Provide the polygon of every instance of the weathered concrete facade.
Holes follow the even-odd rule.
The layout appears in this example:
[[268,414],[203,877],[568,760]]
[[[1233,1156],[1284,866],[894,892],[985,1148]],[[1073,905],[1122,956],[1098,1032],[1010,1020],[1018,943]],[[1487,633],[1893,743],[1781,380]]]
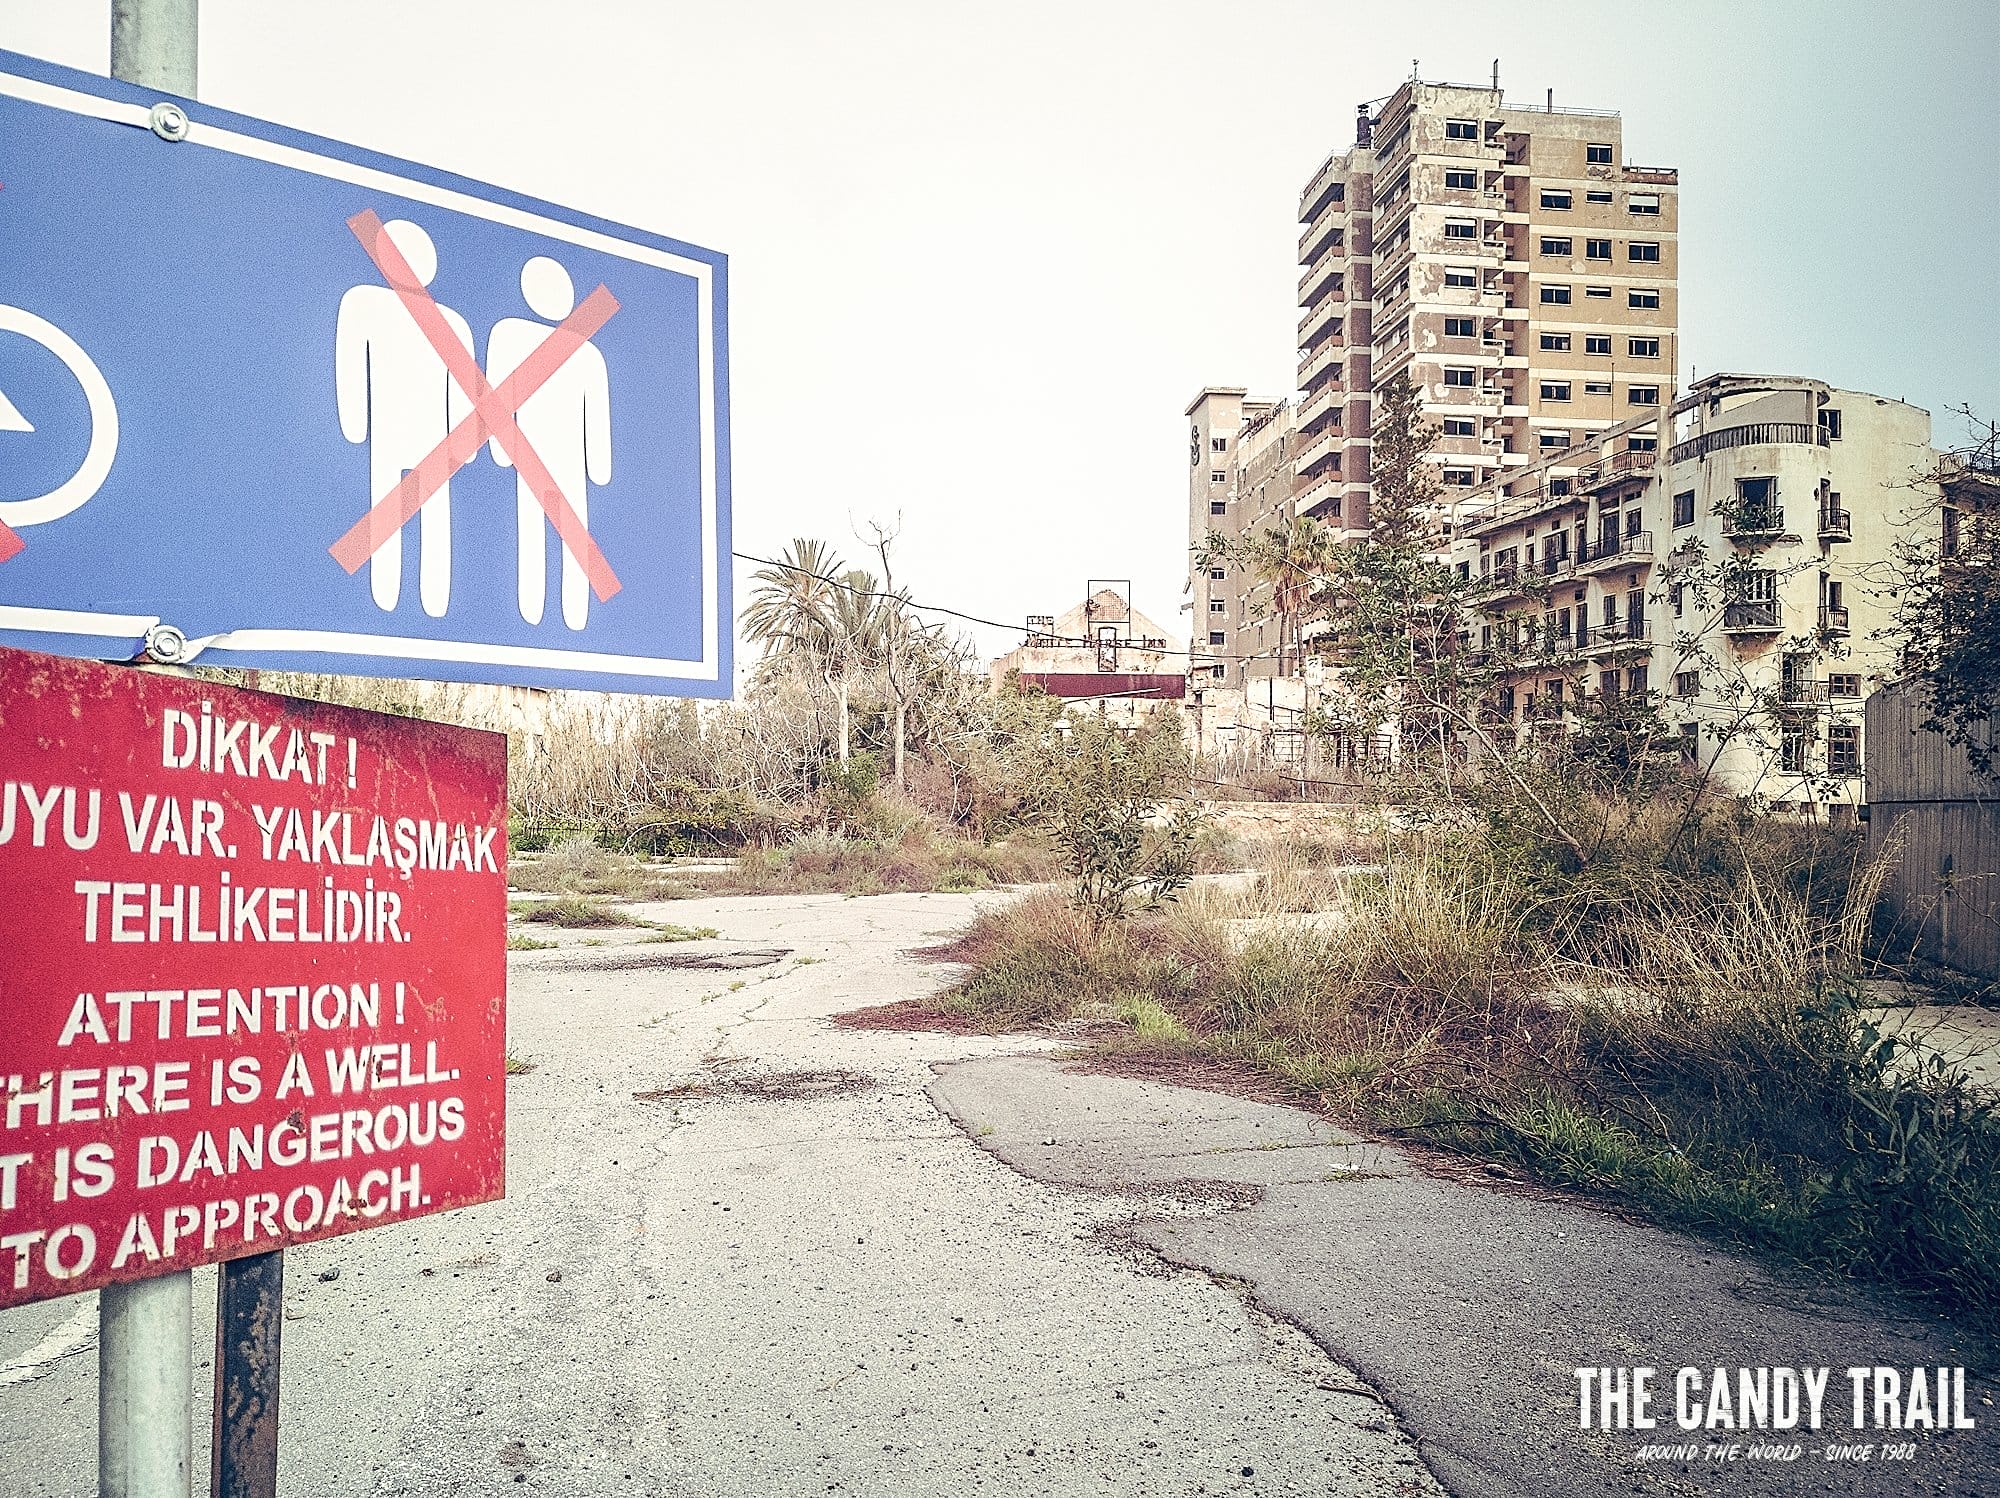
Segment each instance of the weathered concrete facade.
[[1269,609],[1270,588],[1235,560],[1205,555],[1205,542],[1212,533],[1234,541],[1289,524],[1293,516],[1294,459],[1297,443],[1292,402],[1252,402],[1240,388],[1214,387],[1202,391],[1190,405],[1189,568],[1187,589],[1192,613],[1191,690],[1245,686],[1249,682],[1297,669],[1297,661],[1280,661],[1278,626]]
[[1330,157],[1307,183],[1300,200],[1298,507],[1347,533],[1366,532],[1372,393],[1398,372],[1407,372],[1443,432],[1432,454],[1450,502],[1502,471],[1671,402],[1677,352],[1677,171],[1626,165],[1620,118],[1613,112],[1524,108],[1508,102],[1493,88],[1409,82],[1357,115],[1355,146]]
[[1900,402],[1800,378],[1717,375],[1700,381],[1674,409],[1665,435],[1657,419],[1628,422],[1473,492],[1451,554],[1460,575],[1477,584],[1478,616],[1467,624],[1474,661],[1505,668],[1486,718],[1503,749],[1537,732],[1559,732],[1575,704],[1650,693],[1682,735],[1684,752],[1731,790],[1818,815],[1830,804],[1849,813],[1863,801],[1862,703],[1894,670],[1894,647],[1883,635],[1893,620],[1898,544],[1938,526],[1937,494],[1923,480],[1935,465],[1928,413]]

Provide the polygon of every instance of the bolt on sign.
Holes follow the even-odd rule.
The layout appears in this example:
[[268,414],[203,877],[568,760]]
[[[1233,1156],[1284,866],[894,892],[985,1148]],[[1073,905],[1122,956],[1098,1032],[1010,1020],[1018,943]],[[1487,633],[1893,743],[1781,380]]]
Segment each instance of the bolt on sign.
[[0,1308],[260,1252],[502,1197],[504,1193],[505,736],[56,657],[0,650],[0,1163]]

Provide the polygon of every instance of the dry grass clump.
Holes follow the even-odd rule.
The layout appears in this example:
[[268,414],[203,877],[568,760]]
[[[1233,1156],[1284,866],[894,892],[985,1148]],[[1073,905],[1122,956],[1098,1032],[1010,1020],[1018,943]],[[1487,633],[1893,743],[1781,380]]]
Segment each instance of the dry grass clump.
[[546,853],[510,859],[509,883],[515,889],[553,894],[603,896],[636,900],[657,900],[683,898],[694,892],[687,883],[674,877],[659,866],[625,853],[606,850],[588,836],[571,835],[555,843]]
[[1043,843],[1023,835],[990,845],[943,833],[922,819],[890,835],[864,836],[832,831],[809,832],[780,845],[747,849],[728,870],[702,872],[701,885],[711,894],[835,893],[861,895],[908,892],[963,892],[1001,885],[1039,882],[1055,876],[1054,860]]
[[532,923],[568,928],[586,928],[628,926],[650,926],[654,924],[603,900],[569,895],[546,900],[510,902],[508,911],[510,918]]
[[1664,1220],[1849,1272],[1890,1277],[2000,1317],[2000,1119],[1960,1078],[1881,1034],[1857,1004],[1855,980],[1880,870],[1862,870],[1829,915],[1826,890],[1803,888],[1786,858],[1752,849],[1719,879],[1637,864],[1622,877],[1554,883],[1516,862],[1442,836],[1409,840],[1384,868],[1305,883],[1313,872],[1274,860],[1253,884],[1191,889],[1178,908],[1114,924],[1099,934],[1054,891],[988,913],[941,955],[972,967],[938,1005],[999,1029],[1081,1018],[1102,1021],[1117,1049],[1201,1055],[1258,1069],[1335,1112],[1642,1205]]

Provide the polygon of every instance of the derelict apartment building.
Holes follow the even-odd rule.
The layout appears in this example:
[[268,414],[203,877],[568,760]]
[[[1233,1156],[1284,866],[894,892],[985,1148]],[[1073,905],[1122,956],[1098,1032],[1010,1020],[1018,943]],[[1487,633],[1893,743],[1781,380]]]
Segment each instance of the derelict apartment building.
[[[1190,466],[1190,558],[1209,528],[1236,534],[1260,522],[1248,509],[1311,515],[1350,539],[1367,534],[1373,392],[1398,372],[1407,372],[1441,433],[1431,454],[1446,496],[1439,522],[1446,539],[1456,499],[1498,475],[1672,404],[1677,343],[1678,175],[1674,169],[1628,165],[1617,113],[1507,104],[1499,88],[1411,82],[1357,112],[1355,144],[1329,157],[1307,182],[1299,202],[1298,396],[1282,406],[1293,491],[1284,508],[1232,477],[1235,432],[1280,407],[1225,388],[1205,391],[1189,409],[1198,461]],[[1195,650],[1256,657],[1251,579],[1213,576],[1190,561]],[[1195,676],[1239,681],[1238,663],[1195,656]],[[1248,675],[1272,670],[1253,658]]]
[[1390,377],[1406,372],[1442,431],[1433,455],[1448,496],[1671,401],[1677,321],[1677,171],[1626,165],[1621,121],[1615,112],[1510,107],[1497,89],[1411,82],[1357,116],[1355,146],[1328,159],[1301,193],[1298,501],[1299,509],[1350,533],[1367,530],[1373,393]]
[[1937,535],[1951,514],[1925,476],[1937,469],[1928,413],[1904,403],[1806,378],[1721,374],[1697,381],[1669,411],[1623,423],[1474,490],[1461,511],[1451,558],[1479,604],[1466,626],[1474,663],[1501,672],[1483,712],[1484,730],[1503,752],[1542,734],[1565,733],[1578,708],[1623,696],[1654,699],[1680,739],[1683,755],[1732,791],[1816,816],[1863,802],[1863,701],[1895,672],[1894,623],[1899,543]]
[[1271,589],[1231,559],[1202,556],[1205,539],[1212,533],[1235,540],[1289,525],[1294,515],[1296,429],[1292,401],[1251,401],[1242,387],[1206,387],[1187,408],[1189,423],[1189,516],[1191,628],[1191,678],[1195,684],[1243,686],[1248,681],[1297,672],[1299,662],[1279,659],[1278,624],[1268,608]]

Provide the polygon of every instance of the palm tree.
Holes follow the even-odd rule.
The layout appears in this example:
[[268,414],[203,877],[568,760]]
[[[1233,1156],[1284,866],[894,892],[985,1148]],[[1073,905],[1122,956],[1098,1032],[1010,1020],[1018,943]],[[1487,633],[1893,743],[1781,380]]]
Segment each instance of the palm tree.
[[1303,627],[1318,604],[1321,587],[1337,556],[1337,544],[1330,528],[1309,517],[1293,517],[1285,526],[1269,528],[1259,536],[1250,539],[1244,549],[1245,560],[1258,577],[1272,586],[1271,610],[1279,624],[1278,673],[1286,672],[1288,645],[1293,661],[1304,662]]
[[743,616],[744,638],[763,644],[765,662],[802,666],[823,679],[837,700],[839,756],[843,764],[851,758],[851,686],[856,675],[881,668],[888,660],[902,614],[900,601],[882,592],[874,575],[862,569],[846,569],[824,541],[796,538],[781,561],[751,575],[755,586]]
[[780,563],[762,568],[751,575],[754,586],[742,619],[745,640],[762,644],[766,658],[799,654],[816,655],[823,653],[827,616],[842,592],[836,576],[842,564],[826,543],[815,539],[795,538]]

